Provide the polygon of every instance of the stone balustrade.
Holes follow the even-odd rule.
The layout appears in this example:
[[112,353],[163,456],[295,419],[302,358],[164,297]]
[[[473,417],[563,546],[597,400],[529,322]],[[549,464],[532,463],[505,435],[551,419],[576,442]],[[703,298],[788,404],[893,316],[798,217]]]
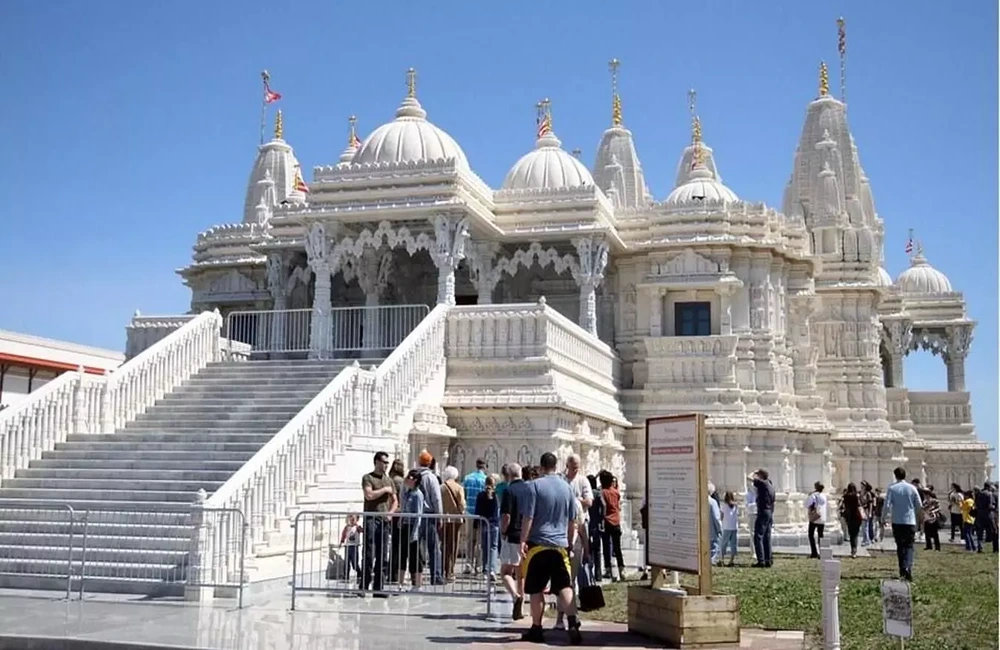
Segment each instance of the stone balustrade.
[[448,332],[446,354],[449,358],[482,360],[495,359],[547,358],[550,362],[564,370],[598,384],[617,384],[621,364],[612,349],[593,335],[546,304],[543,297],[538,303],[461,306],[452,308],[448,316]]
[[908,391],[910,417],[916,426],[952,426],[972,423],[971,407],[968,392],[960,391]]
[[708,386],[731,387],[736,386],[736,349],[738,337],[734,335],[722,336],[648,337],[644,339],[648,377],[647,385]]
[[194,314],[174,316],[143,316],[137,311],[126,328],[126,360],[132,359],[161,340],[173,333],[195,318]]

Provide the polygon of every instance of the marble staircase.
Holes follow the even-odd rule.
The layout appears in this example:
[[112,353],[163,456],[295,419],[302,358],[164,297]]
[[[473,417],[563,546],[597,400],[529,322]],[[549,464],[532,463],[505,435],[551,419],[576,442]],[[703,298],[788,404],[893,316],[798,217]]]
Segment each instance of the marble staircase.
[[[250,361],[210,363],[112,434],[72,433],[0,483],[0,587],[65,589],[67,565],[72,568],[75,583],[84,578],[86,590],[180,596],[184,591],[192,542],[191,511],[201,489],[211,496],[353,361]],[[66,506],[72,507],[76,524],[71,532]],[[82,520],[87,520],[85,541],[82,532]]]

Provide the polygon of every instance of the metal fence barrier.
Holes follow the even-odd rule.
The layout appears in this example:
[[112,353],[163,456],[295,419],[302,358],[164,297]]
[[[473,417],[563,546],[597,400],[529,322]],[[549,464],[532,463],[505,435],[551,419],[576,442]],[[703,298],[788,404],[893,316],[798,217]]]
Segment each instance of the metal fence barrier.
[[[332,308],[326,326],[327,332],[319,334],[326,337],[320,349],[336,358],[350,358],[354,356],[385,357],[402,342],[430,312],[426,304],[412,305],[388,305]],[[261,356],[284,355],[295,357],[305,356],[312,348],[313,313],[311,309],[234,311],[227,314],[225,338],[229,341],[251,345],[251,355]]]
[[291,609],[295,610],[297,593],[302,592],[383,597],[407,593],[418,593],[422,595],[484,598],[486,605],[486,615],[491,615],[495,584],[499,574],[496,533],[484,518],[471,515],[441,515],[398,513],[392,515],[327,511],[300,511],[294,519],[294,531]]
[[0,587],[50,589],[65,579],[67,599],[71,598],[74,580],[80,600],[87,589],[109,592],[145,592],[153,596],[181,595],[188,587],[207,587],[236,590],[240,609],[243,603],[244,570],[247,529],[246,517],[238,509],[206,509],[159,512],[132,510],[75,510],[68,504],[19,504],[0,501]]
[[77,514],[72,507],[66,504],[21,504],[0,500],[0,586],[19,588],[53,588],[64,580],[67,600],[71,597],[74,574],[74,546],[77,542]]

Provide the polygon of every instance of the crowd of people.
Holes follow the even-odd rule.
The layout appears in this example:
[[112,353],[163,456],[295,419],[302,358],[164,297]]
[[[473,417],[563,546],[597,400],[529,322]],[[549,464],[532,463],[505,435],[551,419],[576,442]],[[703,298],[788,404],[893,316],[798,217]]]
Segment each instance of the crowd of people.
[[522,619],[526,602],[533,623],[523,636],[528,641],[543,642],[545,633],[541,625],[546,593],[556,597],[558,608],[555,630],[565,630],[571,644],[579,644],[581,637],[577,608],[578,591],[606,580],[623,580],[626,569],[622,549],[622,506],[617,477],[604,470],[595,475],[583,475],[579,456],[571,455],[565,461],[564,472],[557,472],[557,456],[545,452],[535,467],[508,462],[494,475],[484,460],[476,460],[476,469],[461,479],[458,469],[448,465],[439,474],[434,457],[426,450],[419,453],[417,467],[407,471],[401,458],[391,462],[387,452],[375,453],[373,470],[362,478],[364,515],[348,517],[339,539],[344,550],[347,579],[352,569],[358,577],[358,594],[384,598],[402,591],[419,591],[427,578],[434,587],[454,582],[460,554],[465,560],[465,573],[500,583],[512,598],[511,618]]
[[[987,481],[982,488],[963,489],[957,484],[951,485],[946,504],[941,503],[933,485],[923,486],[920,479],[906,480],[906,469],[899,467],[894,470],[895,481],[884,491],[865,481],[848,484],[839,494],[837,516],[852,558],[857,556],[859,546],[867,546],[883,539],[886,525],[890,525],[897,552],[899,574],[902,579],[912,580],[914,545],[923,536],[926,550],[941,551],[940,530],[950,525],[950,541],[955,542],[957,533],[968,552],[983,552],[983,544],[992,544],[992,551],[997,554],[1000,541],[998,530],[998,488],[996,483]],[[760,469],[749,476],[745,505],[750,509],[754,566],[765,568],[773,565],[771,538],[776,493],[766,470]],[[737,554],[740,507],[732,491],[720,498],[713,483],[709,483],[709,548],[713,565],[733,565]],[[807,534],[810,547],[810,557],[819,558],[819,547],[830,518],[830,499],[822,482],[816,482],[804,505],[808,520]]]

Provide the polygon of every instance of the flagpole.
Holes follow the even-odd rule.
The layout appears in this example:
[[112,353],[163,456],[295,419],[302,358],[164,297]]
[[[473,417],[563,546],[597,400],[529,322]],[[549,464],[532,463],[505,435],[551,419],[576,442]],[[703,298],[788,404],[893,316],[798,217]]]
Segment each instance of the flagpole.
[[261,76],[264,87],[261,96],[261,100],[260,133],[260,145],[264,145],[264,137],[266,125],[267,95],[267,90],[270,77],[268,71],[266,70],[261,72]]

